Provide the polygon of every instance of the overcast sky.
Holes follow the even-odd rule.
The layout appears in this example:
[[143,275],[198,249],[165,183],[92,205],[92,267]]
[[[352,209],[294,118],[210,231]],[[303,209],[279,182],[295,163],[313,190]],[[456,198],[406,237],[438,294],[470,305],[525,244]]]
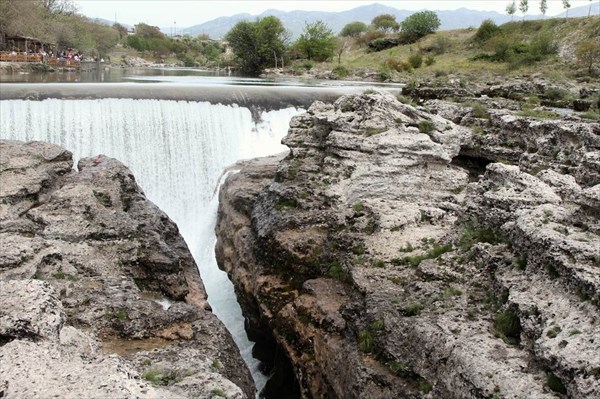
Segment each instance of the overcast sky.
[[[399,0],[395,1],[347,1],[343,0],[329,1],[289,1],[285,0],[271,1],[255,1],[251,0],[229,1],[189,0],[74,0],[80,12],[88,17],[114,20],[131,25],[141,22],[160,27],[169,27],[174,25],[183,28],[199,24],[223,16],[229,16],[241,13],[247,13],[257,15],[268,9],[275,9],[287,11],[298,10],[327,11],[342,11],[369,4],[378,3],[400,9],[417,10],[423,9],[438,10],[444,9],[449,10],[465,7],[478,10],[495,11],[503,13],[510,0],[487,1],[483,0],[459,1],[446,0],[430,1]],[[547,15],[554,15],[563,11],[561,0],[548,0],[549,7]],[[539,1],[529,0],[529,14],[539,14]],[[589,0],[571,0],[572,8],[584,5],[589,5]]]

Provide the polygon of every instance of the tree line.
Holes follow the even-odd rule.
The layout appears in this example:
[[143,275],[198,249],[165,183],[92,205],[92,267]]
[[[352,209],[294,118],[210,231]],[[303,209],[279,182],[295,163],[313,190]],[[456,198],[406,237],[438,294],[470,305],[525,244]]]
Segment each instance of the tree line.
[[379,38],[389,33],[399,32],[407,43],[413,42],[439,28],[440,21],[437,15],[431,11],[422,11],[414,14],[398,24],[395,16],[387,14],[376,16],[369,26],[359,21],[352,22],[346,25],[337,37],[333,32],[322,20],[311,23],[306,23],[302,33],[299,38],[291,42],[289,33],[277,17],[271,16],[253,21],[240,21],[226,34],[225,38],[233,52],[237,63],[243,73],[249,75],[259,75],[265,68],[282,66],[294,59],[303,59],[320,62],[332,59],[335,55],[340,64],[342,55],[349,47],[351,39],[360,45]]

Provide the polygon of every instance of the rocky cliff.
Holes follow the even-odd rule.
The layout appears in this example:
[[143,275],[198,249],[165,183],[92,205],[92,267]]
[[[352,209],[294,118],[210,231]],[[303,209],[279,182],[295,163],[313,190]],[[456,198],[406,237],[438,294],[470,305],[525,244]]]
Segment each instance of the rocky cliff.
[[58,146],[39,142],[0,141],[0,374],[0,398],[106,398],[111,397],[164,398],[211,397],[247,398],[255,396],[252,380],[229,334],[207,305],[205,291],[195,263],[175,224],[159,209],[147,199],[128,169],[118,161],[104,156],[80,160],[75,172],[71,153]]
[[221,190],[216,252],[219,265],[230,274],[253,333],[274,341],[291,364],[301,397],[378,398],[585,398],[600,397],[600,374],[598,306],[600,301],[600,125],[573,116],[551,121],[522,116],[501,105],[482,114],[472,105],[433,100],[415,108],[385,94],[368,93],[342,97],[333,104],[314,103],[306,113],[294,118],[284,142],[292,150],[287,157],[258,160],[239,165],[240,172],[228,178]]

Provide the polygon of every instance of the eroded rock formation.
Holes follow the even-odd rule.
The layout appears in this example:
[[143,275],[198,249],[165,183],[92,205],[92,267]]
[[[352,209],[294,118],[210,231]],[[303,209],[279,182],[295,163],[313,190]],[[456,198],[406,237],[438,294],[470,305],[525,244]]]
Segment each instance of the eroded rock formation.
[[222,396],[233,398],[254,397],[252,380],[229,334],[207,305],[206,294],[195,263],[175,224],[145,197],[129,170],[120,162],[104,156],[80,160],[74,172],[71,153],[58,146],[39,142],[0,141],[0,352],[0,398],[96,397],[178,398]]
[[334,104],[314,103],[306,113],[293,119],[285,142],[291,149],[289,156],[241,163],[240,172],[228,178],[221,190],[216,253],[220,266],[230,274],[251,328],[274,339],[292,363],[302,397],[377,398],[547,398],[560,397],[587,398],[600,396],[600,370],[598,317],[600,274],[599,174],[600,129],[597,123],[578,120],[543,122],[515,115],[509,110],[499,111],[480,121],[470,108],[435,100],[417,108],[402,104],[390,95],[370,93],[339,98]]

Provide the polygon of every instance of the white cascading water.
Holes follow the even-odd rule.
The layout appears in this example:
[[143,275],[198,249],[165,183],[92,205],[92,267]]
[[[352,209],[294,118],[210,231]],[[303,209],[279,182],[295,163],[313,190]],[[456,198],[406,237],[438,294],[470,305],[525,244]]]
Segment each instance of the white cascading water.
[[205,102],[116,99],[84,100],[66,100],[51,99],[43,101],[9,100],[0,102],[0,138],[26,141],[39,140],[58,144],[73,152],[75,159],[102,154],[118,159],[129,167],[148,197],[176,222],[198,264],[213,311],[229,329],[252,373],[259,393],[267,380],[258,370],[258,363],[251,355],[252,343],[248,341],[244,328],[244,320],[232,286],[225,273],[218,269],[214,255],[215,236],[214,231],[218,201],[216,188],[224,168],[238,160],[275,154],[288,149],[279,143],[287,131],[290,119],[302,111],[294,108],[263,112],[259,122],[253,121],[250,109],[235,106],[215,105]]

